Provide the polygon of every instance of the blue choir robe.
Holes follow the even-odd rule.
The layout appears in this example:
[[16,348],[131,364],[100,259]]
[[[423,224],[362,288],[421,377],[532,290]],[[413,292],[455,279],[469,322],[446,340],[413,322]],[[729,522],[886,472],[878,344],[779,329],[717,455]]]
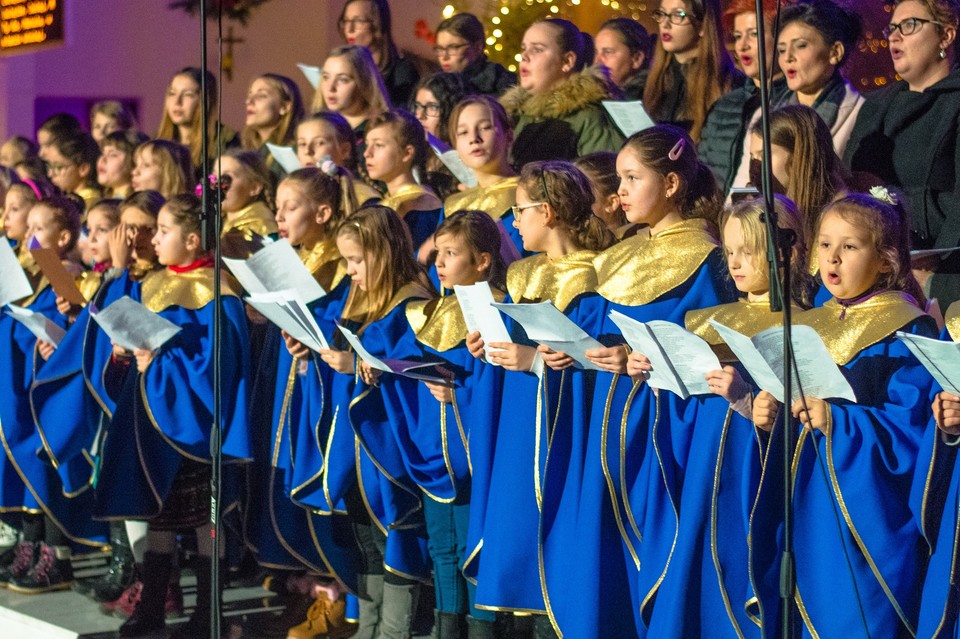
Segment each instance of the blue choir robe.
[[500,251],[508,265],[519,257],[528,257],[534,254],[524,249],[522,239],[517,228],[513,224],[514,219],[512,208],[516,202],[516,189],[520,178],[515,176],[505,178],[485,187],[479,186],[448,196],[444,203],[444,216],[449,216],[461,210],[477,210],[485,212],[497,223],[502,235],[511,241],[512,246]]
[[[894,334],[898,330],[926,336],[936,336],[936,325],[904,292],[886,291],[853,306],[842,306],[834,300],[797,316],[794,321],[815,328],[856,393],[857,403],[830,399],[828,434],[801,428],[794,458],[794,550],[797,584],[795,621],[804,636],[837,637],[865,636],[864,624],[872,637],[915,637],[921,581],[927,550],[909,501],[921,440],[930,419],[931,377]],[[774,636],[778,627],[780,542],[782,538],[782,458],[775,428],[750,527],[751,573],[758,600],[751,609],[760,611],[766,636]]]
[[[540,376],[533,372],[505,371],[495,435],[474,430],[485,423],[475,423],[470,437],[493,442],[493,462],[478,458],[478,451],[471,447],[471,458],[476,465],[490,465],[489,481],[473,476],[473,498],[487,500],[482,514],[472,507],[468,538],[469,561],[466,574],[477,582],[476,607],[485,609],[545,613],[546,605],[542,591],[538,556],[540,509],[549,432],[559,413],[567,409],[561,403],[565,378],[564,373],[545,369]],[[508,298],[517,303],[550,301],[565,314],[576,316],[578,303],[596,287],[596,278],[593,266],[594,251],[580,250],[556,259],[540,254],[512,263],[507,274]],[[530,344],[519,325],[508,322],[515,342]]]
[[[754,595],[749,581],[748,536],[750,515],[763,467],[763,458],[768,451],[766,433],[755,428],[750,418],[736,412],[724,398],[714,395],[692,396],[685,400],[672,393],[660,391],[655,437],[664,465],[669,466],[670,490],[678,504],[678,531],[668,567],[659,586],[649,621],[649,636],[671,638],[706,636],[731,639],[760,636],[760,626],[745,610]],[[782,324],[782,313],[770,313],[769,298],[741,301],[686,313],[686,327],[709,343],[723,363],[733,363],[733,355],[707,320],[713,320],[749,336]],[[738,367],[745,382],[751,379]]]
[[[380,376],[377,386],[369,386],[358,377],[348,404],[337,406],[346,416],[355,434],[356,473],[362,499],[374,524],[387,539],[383,565],[387,571],[409,578],[429,582],[431,577],[421,490],[406,471],[403,453],[391,426],[391,416],[396,420],[402,413],[394,399],[400,394],[415,398],[417,381],[388,373]],[[361,324],[357,332],[366,350],[372,355],[381,359],[403,359],[416,349],[415,338],[406,317],[406,307],[411,302],[432,298],[435,294],[422,284],[415,282],[403,286],[390,301],[384,316]]]
[[[63,533],[72,544],[79,546],[104,547],[108,530],[103,524],[92,520],[92,492],[87,484],[69,493],[56,469],[45,453],[45,430],[38,428],[30,399],[30,389],[37,374],[45,365],[37,350],[37,338],[25,327],[7,316],[0,319],[0,333],[6,347],[0,353],[0,386],[8,392],[0,406],[0,437],[6,453],[5,465],[13,469],[19,477],[19,482],[13,481],[8,485],[4,476],[3,509],[30,512],[43,512]],[[56,309],[56,294],[45,278],[41,278],[31,298],[21,303],[29,309],[46,317],[62,328],[66,327],[68,319]],[[71,474],[78,475],[89,468],[87,460],[77,459]],[[19,497],[19,503],[7,501]]]
[[[167,269],[151,272],[141,283],[138,302],[183,329],[162,346],[145,372],[139,374],[134,363],[117,376],[111,363],[104,373],[118,379],[107,387],[116,399],[116,409],[104,438],[100,469],[96,484],[97,514],[102,519],[149,519],[160,513],[184,458],[209,465],[214,393],[212,352],[214,304],[213,268],[202,267],[180,273]],[[249,358],[245,313],[240,299],[223,284],[221,340],[222,453],[224,457],[224,479],[220,508],[225,515],[238,501],[235,467],[253,456],[248,423],[248,398]]]
[[[349,522],[342,511],[338,513],[322,504],[310,505],[297,500],[298,492],[311,491],[311,485],[324,464],[325,429],[329,427],[331,417],[329,388],[334,372],[316,357],[301,361],[294,360],[285,347],[278,329],[268,331],[269,351],[276,360],[270,365],[274,378],[272,384],[259,384],[255,393],[252,420],[259,414],[270,417],[270,424],[259,424],[252,474],[259,480],[251,482],[251,504],[248,531],[259,562],[265,566],[281,569],[305,569],[337,578],[351,590],[355,590],[356,554]],[[349,282],[345,275],[345,265],[336,248],[335,239],[331,237],[307,251],[300,248],[300,258],[328,294],[308,306],[329,344],[337,337],[334,321],[341,314]],[[258,410],[256,406],[273,404],[270,412]]]
[[382,198],[380,204],[392,208],[405,223],[409,229],[415,254],[424,242],[431,237],[442,219],[443,211],[442,203],[428,187],[416,184],[403,186],[395,193]]
[[[630,378],[601,371],[596,373],[588,417],[568,439],[577,444],[564,447],[556,432],[551,446],[542,523],[542,565],[550,613],[555,626],[567,636],[634,636],[644,631],[637,614],[641,598],[638,594],[639,542],[647,500],[643,494],[630,498],[631,491],[648,485],[658,498],[657,508],[649,507],[651,526],[657,530],[647,543],[661,543],[669,551],[675,521],[669,496],[664,494],[660,466],[653,452],[650,428],[656,409],[656,396]],[[619,330],[607,316],[614,309],[641,321],[668,320],[680,323],[686,311],[735,299],[711,225],[703,220],[683,220],[653,237],[640,234],[620,242],[597,256],[598,294],[581,302],[577,323],[607,346],[624,342]],[[647,571],[662,574],[666,559],[658,558]],[[632,408],[628,419],[624,419],[625,408]]]
[[[915,505],[914,511],[929,548],[930,558],[923,584],[917,637],[942,638],[960,636],[958,617],[960,610],[960,594],[958,574],[958,553],[960,546],[960,465],[956,464],[957,438],[942,433],[931,418],[920,451],[912,498]],[[947,311],[945,317],[946,326],[941,335],[942,340],[960,342],[960,303],[954,302]],[[931,392],[931,402],[942,389],[936,382]]]

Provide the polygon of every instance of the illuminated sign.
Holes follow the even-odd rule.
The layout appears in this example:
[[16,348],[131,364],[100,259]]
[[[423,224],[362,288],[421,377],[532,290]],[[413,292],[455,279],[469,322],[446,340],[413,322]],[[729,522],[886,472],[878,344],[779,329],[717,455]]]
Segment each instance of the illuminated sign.
[[0,54],[7,55],[31,52],[39,49],[64,44],[64,0],[0,0]]

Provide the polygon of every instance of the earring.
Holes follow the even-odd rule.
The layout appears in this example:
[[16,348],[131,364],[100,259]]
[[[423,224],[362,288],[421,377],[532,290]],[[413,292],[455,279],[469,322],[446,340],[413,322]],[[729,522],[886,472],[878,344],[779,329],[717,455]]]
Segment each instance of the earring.
[[940,59],[944,59],[946,58],[946,54],[945,50],[941,48],[939,51],[939,55]]

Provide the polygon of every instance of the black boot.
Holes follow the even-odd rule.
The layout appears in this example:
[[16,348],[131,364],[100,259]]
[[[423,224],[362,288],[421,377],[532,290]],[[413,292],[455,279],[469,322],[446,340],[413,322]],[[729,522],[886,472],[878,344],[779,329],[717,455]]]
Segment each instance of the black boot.
[[75,585],[75,590],[90,597],[98,603],[116,601],[131,584],[135,577],[135,564],[132,552],[130,548],[123,522],[112,522],[111,527],[111,561],[107,572],[103,575],[96,579],[80,581]]
[[455,613],[435,611],[435,618],[434,631],[432,636],[436,639],[461,639],[464,619],[462,615]]
[[70,589],[73,581],[73,573],[69,547],[60,546],[56,547],[41,543],[37,551],[38,557],[36,562],[26,575],[19,577],[13,577],[7,585],[10,590],[24,594],[38,594],[60,590]]
[[493,639],[496,637],[495,632],[496,625],[494,621],[481,620],[467,615],[466,621],[467,623],[467,639]]
[[[196,606],[189,620],[184,624],[175,628],[171,634],[169,639],[194,639],[198,637],[211,637],[212,582],[211,577],[211,559],[202,555],[198,555],[194,563],[196,572],[197,584]],[[221,563],[219,586],[217,596],[222,601],[222,591],[225,572]],[[221,635],[228,635],[227,629],[221,615]]]
[[32,568],[36,561],[39,555],[38,550],[38,544],[33,542],[23,541],[15,545],[12,561],[7,565],[0,568],[0,587],[7,587],[12,580],[24,577]]
[[166,594],[172,568],[172,555],[150,552],[145,553],[143,568],[143,586],[140,598],[133,613],[119,629],[118,636],[122,638],[145,637],[156,635],[162,635],[165,631],[165,613],[164,609]]

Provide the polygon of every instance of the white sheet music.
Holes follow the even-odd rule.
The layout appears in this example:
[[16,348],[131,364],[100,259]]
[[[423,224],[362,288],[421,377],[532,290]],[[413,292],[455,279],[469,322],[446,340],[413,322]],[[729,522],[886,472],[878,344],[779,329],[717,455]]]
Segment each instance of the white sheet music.
[[458,181],[470,188],[474,187],[478,184],[476,175],[473,170],[468,167],[453,148],[431,134],[427,133],[428,141],[434,153],[451,172]]
[[0,306],[2,306],[29,296],[33,293],[33,289],[14,251],[5,238],[0,237],[0,272],[2,276],[0,280]]
[[253,293],[244,299],[269,320],[297,340],[312,350],[317,351],[329,349],[329,345],[310,311],[298,296],[296,291],[290,289],[281,291],[265,293]]
[[319,66],[315,66],[298,63],[297,66],[304,75],[312,87],[316,90],[319,86],[321,77],[321,69]]
[[940,385],[947,392],[960,396],[960,344],[952,342],[933,339],[899,331],[895,334],[907,347]]
[[489,344],[495,342],[513,343],[500,313],[493,305],[495,301],[488,282],[479,282],[470,286],[455,285],[455,290],[461,311],[470,333],[479,331],[485,345],[484,350],[488,354],[499,349],[492,349]]
[[22,307],[10,304],[5,312],[23,325],[40,340],[58,346],[66,334],[66,330],[62,328],[43,315]]
[[103,310],[99,310],[91,304],[90,311],[91,316],[110,338],[112,342],[130,351],[139,350],[156,350],[179,332],[182,328],[148,309],[128,296],[123,296]]
[[248,293],[264,293],[293,289],[306,304],[325,296],[326,292],[304,265],[286,239],[281,239],[266,246],[247,259],[223,258],[224,263],[230,270]]
[[374,369],[418,380],[448,384],[448,379],[438,374],[431,374],[421,369],[435,369],[437,365],[432,362],[419,362],[404,360],[380,359],[370,353],[364,347],[358,336],[348,329],[342,326],[337,326],[356,353],[358,357]]
[[652,127],[656,124],[646,111],[642,101],[621,101],[603,100],[602,105],[624,135],[628,137],[639,131]]
[[287,146],[276,145],[268,142],[266,145],[270,153],[276,162],[282,167],[285,172],[290,173],[302,168],[299,158],[294,150]]
[[514,319],[524,328],[528,338],[555,351],[564,353],[575,359],[575,365],[581,368],[591,370],[602,370],[586,357],[585,351],[602,348],[602,344],[590,336],[560,311],[549,301],[538,303],[520,304],[494,303],[493,306]]

